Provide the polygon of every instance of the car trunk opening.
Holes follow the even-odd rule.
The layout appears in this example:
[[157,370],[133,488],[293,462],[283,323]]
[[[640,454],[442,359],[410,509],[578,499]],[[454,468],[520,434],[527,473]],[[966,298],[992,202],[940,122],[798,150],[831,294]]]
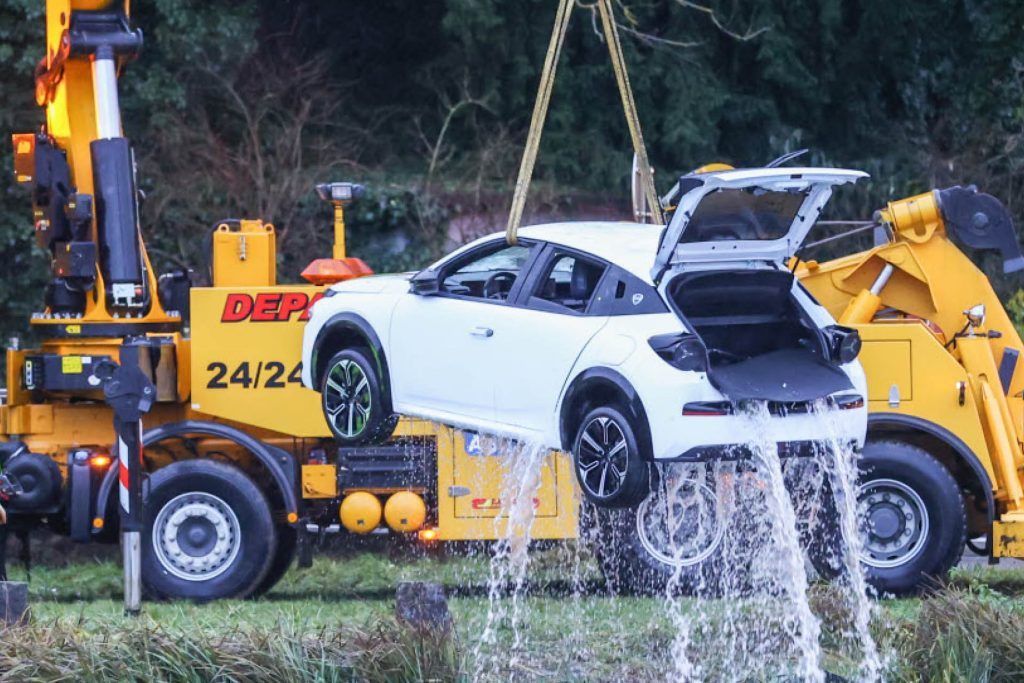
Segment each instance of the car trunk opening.
[[670,299],[688,327],[700,337],[708,351],[708,376],[714,386],[732,401],[755,399],[788,403],[806,402],[854,388],[851,381],[841,369],[827,359],[821,335],[792,294],[793,276],[786,270],[718,270],[681,273],[667,285]]

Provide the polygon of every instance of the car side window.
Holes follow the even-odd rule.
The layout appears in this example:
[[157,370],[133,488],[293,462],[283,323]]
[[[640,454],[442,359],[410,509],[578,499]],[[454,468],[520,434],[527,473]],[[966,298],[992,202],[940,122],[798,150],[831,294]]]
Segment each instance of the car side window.
[[455,264],[455,269],[444,274],[442,288],[444,292],[457,296],[498,301],[506,301],[531,253],[531,245],[518,245],[510,246],[503,242],[500,246],[487,250],[482,254],[478,253],[468,261]]
[[531,305],[556,311],[583,313],[587,310],[606,267],[598,262],[573,254],[556,252],[539,279],[531,299]]

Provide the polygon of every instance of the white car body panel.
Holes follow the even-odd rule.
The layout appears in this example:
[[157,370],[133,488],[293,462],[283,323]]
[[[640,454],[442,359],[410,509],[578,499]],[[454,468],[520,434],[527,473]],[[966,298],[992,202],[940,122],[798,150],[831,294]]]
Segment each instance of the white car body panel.
[[498,360],[488,365],[488,372],[495,378],[496,420],[510,429],[536,430],[555,414],[559,397],[570,373],[581,353],[608,322],[609,317],[577,316],[524,308],[504,306],[501,315],[494,317],[493,336],[489,341],[495,346],[492,358]]
[[393,405],[397,411],[416,414],[428,409],[459,415],[474,421],[493,421],[495,380],[489,372],[480,370],[490,366],[490,340],[475,331],[494,324],[495,305],[487,302],[444,297],[422,297],[409,294],[400,298],[393,312],[391,329],[384,345],[391,371]]
[[[410,273],[364,277],[348,281],[329,287],[333,296],[321,298],[310,309],[310,316],[304,329],[303,348],[302,382],[305,386],[319,391],[319,387],[314,385],[311,370],[311,360],[318,335],[330,318],[341,310],[364,318],[385,344],[389,333],[392,310],[402,296],[408,293]],[[339,297],[335,305],[330,305],[333,297]]]

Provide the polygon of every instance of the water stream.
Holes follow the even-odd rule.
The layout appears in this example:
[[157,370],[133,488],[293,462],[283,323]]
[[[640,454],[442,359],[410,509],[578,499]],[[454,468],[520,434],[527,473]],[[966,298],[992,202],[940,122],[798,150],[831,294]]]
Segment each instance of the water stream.
[[[483,630],[474,650],[476,669],[474,679],[497,675],[499,670],[506,667],[513,671],[520,667],[527,637],[523,620],[524,587],[527,581],[530,557],[529,549],[533,524],[536,517],[535,501],[541,484],[541,469],[549,451],[539,444],[518,442],[498,437],[495,449],[504,459],[505,471],[502,484],[500,513],[494,520],[498,541],[494,546],[489,565],[488,592],[489,607]],[[498,651],[498,631],[505,621],[512,634],[510,649]]]
[[834,563],[843,568],[833,585],[842,589],[842,595],[850,617],[843,632],[844,638],[860,649],[860,660],[857,678],[862,681],[880,680],[886,667],[869,627],[876,605],[869,599],[873,592],[868,585],[859,558],[863,550],[859,526],[857,499],[857,453],[851,444],[841,438],[835,412],[820,402],[814,407],[817,417],[827,428],[827,437],[822,444],[820,459],[825,467],[836,510],[841,541]]
[[[701,463],[663,465],[655,493],[636,511],[628,511],[630,524],[618,525],[611,536],[598,529],[600,515],[583,515],[579,543],[569,548],[564,561],[564,576],[571,592],[565,609],[568,651],[560,669],[574,677],[588,678],[582,606],[585,595],[580,547],[590,538],[602,543],[638,542],[665,562],[651,587],[663,597],[663,613],[671,633],[669,652],[655,655],[670,658],[671,678],[683,681],[826,680],[822,643],[827,643],[832,660],[840,652],[843,676],[857,681],[880,681],[886,665],[870,632],[873,607],[861,566],[856,503],[856,451],[840,437],[836,414],[823,404],[814,409],[828,436],[815,448],[813,457],[781,458],[766,426],[772,418],[763,402],[743,407],[753,439],[736,450],[733,458]],[[524,598],[530,569],[530,546],[542,471],[548,452],[541,446],[497,439],[494,446],[504,463],[500,515],[494,520],[498,540],[491,550],[487,582],[488,612],[473,646],[474,680],[544,677],[530,665],[529,615]],[[806,555],[829,559],[835,577],[831,587],[811,586]],[[821,613],[821,594],[828,595],[830,608]],[[618,600],[608,599],[608,609],[618,609]],[[632,532],[638,539],[622,538]]]

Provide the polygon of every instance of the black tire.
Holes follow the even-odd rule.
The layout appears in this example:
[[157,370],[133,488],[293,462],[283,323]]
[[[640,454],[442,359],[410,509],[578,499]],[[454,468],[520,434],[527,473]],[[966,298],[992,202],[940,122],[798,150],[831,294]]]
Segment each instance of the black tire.
[[200,459],[176,462],[159,470],[150,477],[148,495],[146,499],[147,525],[142,541],[142,576],[147,595],[157,599],[184,599],[202,602],[226,598],[245,598],[253,594],[267,575],[273,562],[277,548],[277,534],[266,497],[247,475],[235,467],[221,462]]
[[[967,523],[963,499],[956,481],[945,467],[925,450],[899,441],[873,440],[866,443],[860,462],[861,473],[858,490],[858,508],[866,518],[861,520],[862,563],[867,581],[881,595],[904,596],[916,594],[946,575],[960,560],[966,543]],[[811,547],[810,559],[816,570],[826,578],[833,578],[841,572],[836,549],[839,544],[838,525],[833,524]]]
[[277,549],[268,571],[253,593],[252,597],[259,597],[270,591],[283,577],[291,567],[297,555],[298,535],[297,529],[289,525],[277,525]]
[[352,348],[339,351],[328,361],[321,383],[322,406],[326,422],[336,441],[343,446],[352,446],[381,443],[390,438],[398,419],[392,412],[383,390],[376,364],[363,349]]
[[630,420],[615,406],[603,406],[589,411],[580,422],[574,439],[572,453],[575,473],[580,487],[588,501],[600,508],[634,507],[646,498],[651,489],[652,470],[649,457],[642,451],[636,429]]

